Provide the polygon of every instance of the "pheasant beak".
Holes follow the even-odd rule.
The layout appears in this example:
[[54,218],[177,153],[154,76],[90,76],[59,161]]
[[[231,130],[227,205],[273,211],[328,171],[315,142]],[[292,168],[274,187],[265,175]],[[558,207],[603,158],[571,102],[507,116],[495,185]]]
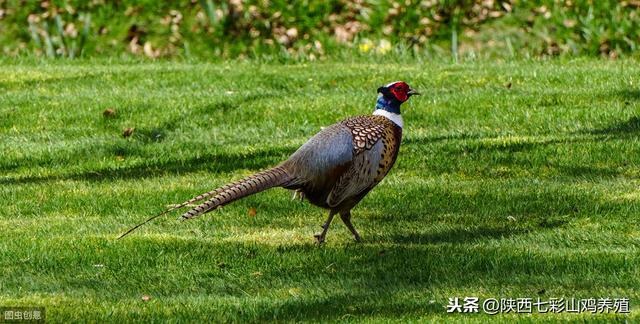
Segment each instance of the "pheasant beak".
[[410,89],[407,93],[408,96],[415,95],[422,95],[419,92],[413,89]]

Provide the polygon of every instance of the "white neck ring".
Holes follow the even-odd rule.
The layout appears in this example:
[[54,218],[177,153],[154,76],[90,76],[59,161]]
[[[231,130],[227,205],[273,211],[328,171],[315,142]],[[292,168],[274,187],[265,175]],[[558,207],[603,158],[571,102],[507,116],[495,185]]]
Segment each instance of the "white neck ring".
[[401,128],[403,128],[403,120],[401,115],[400,114],[396,114],[382,109],[376,109],[373,113],[373,115],[376,115],[383,116],[390,120],[394,123]]

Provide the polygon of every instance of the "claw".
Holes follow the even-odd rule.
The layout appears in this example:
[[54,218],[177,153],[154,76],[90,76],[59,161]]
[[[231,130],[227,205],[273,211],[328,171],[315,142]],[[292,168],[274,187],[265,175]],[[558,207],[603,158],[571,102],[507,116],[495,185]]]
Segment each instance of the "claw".
[[303,192],[299,190],[295,190],[294,192],[291,200],[297,200],[295,199],[299,197],[299,199],[301,202],[304,201],[304,192]]

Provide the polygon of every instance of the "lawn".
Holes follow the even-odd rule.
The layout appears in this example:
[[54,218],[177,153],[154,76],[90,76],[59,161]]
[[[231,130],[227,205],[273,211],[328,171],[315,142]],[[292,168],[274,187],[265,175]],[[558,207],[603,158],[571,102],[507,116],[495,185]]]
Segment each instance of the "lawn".
[[[334,321],[399,321],[574,320],[640,320],[640,66],[633,60],[605,61],[600,60],[443,63],[400,63],[264,65],[248,62],[221,64],[100,61],[1,62],[0,85],[0,306],[44,306],[50,322],[197,321]],[[158,219],[122,240],[115,240],[125,229],[173,204],[278,163],[323,127],[349,116],[371,113],[378,86],[400,79],[424,93],[404,106],[405,131],[398,161],[386,179],[353,210],[353,221],[365,241],[356,244],[341,221],[335,221],[322,247],[313,243],[327,212],[292,199],[290,191],[274,188],[188,222],[176,221],[177,213]],[[631,314],[446,314],[449,297],[491,298],[630,298]],[[123,138],[123,128],[135,127],[132,137]],[[116,109],[115,116],[102,116],[106,108]]]

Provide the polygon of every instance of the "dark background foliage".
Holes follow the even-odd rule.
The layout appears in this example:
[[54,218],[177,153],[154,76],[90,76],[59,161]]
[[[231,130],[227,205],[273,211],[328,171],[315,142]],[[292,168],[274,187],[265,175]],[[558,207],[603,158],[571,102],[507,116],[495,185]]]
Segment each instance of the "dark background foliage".
[[209,59],[267,56],[312,60],[343,53],[363,55],[383,55],[393,51],[413,55],[498,56],[533,56],[580,55],[615,57],[632,54],[636,50],[640,37],[638,14],[639,1],[572,1],[416,0],[394,1],[360,0],[317,0],[295,1],[273,0],[201,0],[181,1],[81,0],[51,1],[0,0],[0,42],[3,55],[91,56],[195,57]]

